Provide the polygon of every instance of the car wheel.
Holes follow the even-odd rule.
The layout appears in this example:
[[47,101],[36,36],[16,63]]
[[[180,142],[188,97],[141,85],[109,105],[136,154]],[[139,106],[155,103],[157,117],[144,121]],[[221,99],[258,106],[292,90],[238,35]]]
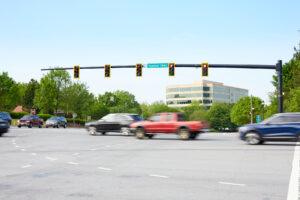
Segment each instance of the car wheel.
[[197,133],[194,133],[190,134],[190,139],[196,139],[198,135]]
[[184,140],[188,140],[190,137],[190,131],[186,128],[181,128],[179,131],[179,135],[180,139]]
[[102,135],[106,135],[106,132],[102,132]]
[[42,125],[40,123],[39,128],[42,128]]
[[0,133],[0,137],[2,137],[3,133]]
[[121,133],[125,136],[129,136],[130,133],[130,129],[127,127],[122,127],[121,129]]
[[88,130],[89,134],[95,136],[96,134],[96,128],[94,127],[89,127]]
[[147,134],[148,139],[151,139],[155,136],[153,134]]
[[18,128],[21,128],[20,124],[19,126],[18,124]]
[[145,132],[143,128],[137,128],[136,131],[136,138],[141,139],[143,139],[145,135]]
[[60,124],[56,124],[58,125],[55,127],[60,128]]
[[48,126],[44,126],[47,128],[48,128]]
[[246,142],[251,145],[256,145],[261,143],[262,144],[261,142],[263,141],[260,139],[260,135],[258,133],[254,132],[250,132],[248,133],[247,133],[245,137],[246,137]]
[[67,126],[68,125],[64,124],[64,128],[67,128]]

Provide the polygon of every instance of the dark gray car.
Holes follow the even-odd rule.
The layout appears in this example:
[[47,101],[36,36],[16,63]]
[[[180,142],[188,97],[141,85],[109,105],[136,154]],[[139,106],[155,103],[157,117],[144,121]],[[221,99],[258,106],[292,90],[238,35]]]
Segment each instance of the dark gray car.
[[112,113],[114,114],[109,114],[100,119],[101,120],[86,123],[85,126],[91,135],[96,135],[97,132],[99,132],[103,134],[103,135],[107,133],[108,132],[120,132],[124,135],[128,136],[130,134],[130,130],[129,128],[131,123],[143,120],[141,116],[137,114],[119,113]]
[[12,119],[9,113],[4,112],[0,112],[0,119],[2,119],[8,121],[11,126]]
[[8,121],[0,119],[0,135],[1,137],[4,133],[8,132],[10,126]]
[[63,127],[66,128],[67,126],[67,119],[66,121],[65,117],[56,116],[49,118],[46,122],[45,126],[46,128],[50,127],[57,128]]

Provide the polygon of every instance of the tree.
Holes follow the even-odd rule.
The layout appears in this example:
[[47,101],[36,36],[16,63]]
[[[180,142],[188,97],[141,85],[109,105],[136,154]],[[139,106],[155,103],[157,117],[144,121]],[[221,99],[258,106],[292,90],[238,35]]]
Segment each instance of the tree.
[[300,112],[300,87],[296,88],[298,89],[291,89],[290,92],[290,97],[289,104],[287,106],[287,111],[290,112]]
[[179,112],[179,109],[174,108],[170,107],[167,106],[164,102],[160,101],[159,102],[155,102],[149,105],[150,104],[143,104],[141,105],[142,113],[143,118],[146,119],[152,115],[156,113],[165,112]]
[[33,79],[31,79],[29,83],[27,85],[24,96],[24,106],[30,108],[32,108],[34,104],[34,99],[36,92],[37,89],[39,89],[39,85],[38,81],[37,81]]
[[40,87],[36,92],[34,100],[34,106],[41,109],[42,112],[47,113],[53,114],[54,110],[57,114],[58,109],[62,107],[63,103],[63,101],[65,98],[65,92],[64,92],[69,86],[71,82],[69,73],[64,70],[51,70],[50,72],[46,74],[42,79],[41,77],[40,86]]
[[[284,104],[284,111],[288,111],[292,108],[293,108],[292,101],[291,103],[292,96],[291,92],[293,91],[294,93],[293,95],[295,95],[295,89],[299,88],[300,86],[300,51],[295,48],[295,52],[292,59],[287,63],[284,64],[282,68],[283,82],[283,84],[284,98],[283,106]],[[277,80],[279,79],[274,74],[272,83],[275,87],[276,88],[274,93],[273,94],[272,93],[270,98],[276,96],[277,96],[278,92],[278,87],[277,89],[278,84]],[[295,103],[294,99],[293,103]],[[299,46],[300,48],[300,43]],[[272,102],[273,104],[273,99]]]
[[[230,116],[231,118],[231,122],[239,126],[242,125],[249,123],[250,123],[251,119],[250,110],[250,97],[247,96],[240,99],[236,102],[231,110]],[[253,106],[254,110],[253,115],[253,121],[256,122],[256,115],[261,115],[262,111],[261,99],[257,97],[252,97]]]
[[132,94],[126,91],[122,91],[118,90],[114,92],[107,92],[103,95],[99,95],[98,100],[110,109],[110,112],[115,113],[125,113],[123,112],[135,113],[139,114],[142,112],[141,108],[139,104],[135,99],[135,96]]
[[7,104],[8,100],[7,99],[7,95],[9,92],[12,86],[16,84],[14,80],[13,79],[9,77],[7,72],[2,72],[2,74],[0,76],[0,107],[2,110],[6,110],[7,108]]
[[230,128],[228,129],[232,130],[236,129],[236,125],[233,123],[231,121],[230,113],[233,106],[233,104],[226,103],[222,103],[216,102],[211,107],[208,114],[208,119],[210,123],[211,127],[217,130],[225,130],[225,128]]
[[201,106],[199,102],[198,101],[194,101],[189,105],[187,106],[182,108],[183,113],[184,113],[186,120],[191,120],[189,121],[198,120],[206,120],[207,116],[207,108],[205,106]]
[[87,116],[88,111],[89,107],[93,105],[94,101],[94,95],[90,93],[89,92],[87,87],[86,84],[82,83],[74,83],[69,86],[67,90],[67,97],[65,98],[68,105],[68,109],[73,111],[74,112],[80,117]]

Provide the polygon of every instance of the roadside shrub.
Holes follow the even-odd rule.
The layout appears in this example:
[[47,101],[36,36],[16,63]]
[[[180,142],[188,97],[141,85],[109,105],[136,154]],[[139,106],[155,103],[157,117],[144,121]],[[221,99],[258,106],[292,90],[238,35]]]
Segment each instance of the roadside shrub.
[[23,112],[11,112],[10,114],[12,119],[19,119],[23,117],[24,115],[28,115],[31,113]]
[[49,119],[49,118],[53,116],[54,115],[48,114],[38,114],[37,116],[45,121]]

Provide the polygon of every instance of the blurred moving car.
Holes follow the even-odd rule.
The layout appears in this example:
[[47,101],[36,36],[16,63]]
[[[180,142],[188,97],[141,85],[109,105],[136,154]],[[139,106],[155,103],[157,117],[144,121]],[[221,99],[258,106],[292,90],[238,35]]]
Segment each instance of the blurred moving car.
[[298,141],[300,134],[300,113],[278,113],[280,114],[275,114],[269,118],[260,123],[244,125],[239,128],[240,139],[245,141],[249,144],[254,145],[258,144],[262,144],[266,141]]
[[142,139],[146,136],[150,139],[156,134],[160,133],[169,134],[176,134],[183,140],[191,139],[195,139],[200,133],[209,131],[209,126],[208,122],[204,121],[185,121],[183,113],[158,113],[151,116],[148,120],[140,122],[132,123],[130,127],[131,127],[131,131],[135,132],[135,134],[138,139]]
[[0,120],[0,138],[4,133],[8,132],[8,131],[10,127],[10,125],[8,121],[1,119]]
[[89,122],[85,124],[85,127],[91,135],[96,135],[97,132],[101,132],[103,135],[107,132],[121,132],[122,134],[127,136],[130,135],[130,130],[129,128],[131,123],[132,123],[143,120],[141,116],[137,114],[119,113],[115,113],[113,114],[109,114],[97,121]]
[[0,119],[2,119],[8,121],[11,126],[12,119],[9,113],[4,112],[0,112]]
[[28,128],[32,128],[34,126],[38,126],[36,127],[42,128],[43,124],[43,119],[40,119],[38,116],[34,115],[25,115],[20,119],[18,121],[18,127],[21,128],[23,126],[27,126]]
[[47,128],[50,127],[56,128],[54,127],[58,128],[62,127],[66,128],[67,126],[67,121],[65,117],[55,116],[50,118],[46,121],[45,127]]

